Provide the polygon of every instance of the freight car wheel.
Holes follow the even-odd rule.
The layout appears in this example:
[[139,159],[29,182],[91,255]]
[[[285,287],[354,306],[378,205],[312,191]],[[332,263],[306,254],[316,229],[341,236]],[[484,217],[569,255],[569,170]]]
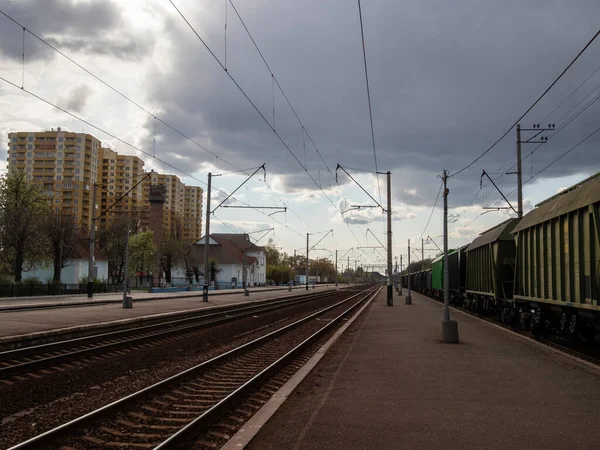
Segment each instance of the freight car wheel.
[[567,316],[565,312],[562,312],[560,317],[560,321],[559,328],[561,332],[564,332],[566,328],[567,324]]
[[577,327],[577,316],[576,314],[572,314],[570,318],[568,330],[569,332],[569,334],[574,335],[576,331]]

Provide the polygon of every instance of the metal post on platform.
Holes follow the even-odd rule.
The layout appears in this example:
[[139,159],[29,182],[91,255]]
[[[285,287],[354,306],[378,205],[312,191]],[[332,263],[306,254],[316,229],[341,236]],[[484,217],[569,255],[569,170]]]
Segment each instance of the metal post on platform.
[[408,263],[407,268],[408,284],[408,293],[406,297],[405,298],[405,304],[407,305],[411,305],[412,303],[411,290],[411,284],[410,263],[410,258],[411,254],[410,245],[410,239],[408,239]]
[[125,247],[124,269],[123,292],[123,302],[122,306],[127,309],[132,308],[132,297],[128,297],[128,263],[129,241],[129,233],[130,235],[129,225],[127,225],[126,233],[125,238],[126,238]]
[[87,296],[89,299],[93,298],[94,270],[94,261],[95,239],[96,206],[96,183],[93,183],[92,190],[91,216],[90,231],[89,254],[88,269],[88,273]]
[[336,289],[338,286],[338,265],[337,267],[338,261],[338,251],[336,248],[335,257],[335,283]]
[[391,185],[391,172],[387,171],[387,244],[387,306],[393,306],[393,297],[392,274],[392,218]]
[[306,272],[306,290],[309,290],[309,233],[307,233],[306,244],[306,263],[305,261],[306,268],[305,266]]
[[403,256],[401,254],[400,257],[400,263],[399,282],[399,286],[398,295],[401,296],[402,294],[402,279],[403,263],[403,259],[402,261]]
[[444,239],[444,269],[443,274],[444,304],[443,325],[442,323],[443,339],[443,343],[458,343],[459,341],[457,322],[450,320],[449,303],[449,279],[448,256],[448,195],[449,191],[447,185],[448,172],[445,169],[442,177],[444,185],[444,189],[443,193],[444,199],[443,227]]
[[210,207],[211,189],[212,173],[208,172],[208,178],[207,189],[205,223],[204,254],[204,272],[203,293],[202,297],[204,302],[208,302],[208,294],[210,275],[209,258],[210,224]]

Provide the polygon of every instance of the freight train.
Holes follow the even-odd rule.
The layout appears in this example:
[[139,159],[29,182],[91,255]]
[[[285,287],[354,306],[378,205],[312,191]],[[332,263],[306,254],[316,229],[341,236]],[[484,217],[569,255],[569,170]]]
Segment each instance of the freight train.
[[[599,339],[600,332],[600,172],[540,203],[521,219],[509,219],[484,232],[469,244],[448,252],[448,267],[450,302],[475,314],[498,314],[503,323],[539,334],[556,333],[586,340]],[[443,300],[444,264],[443,255],[433,260],[431,269],[403,275],[401,283],[407,289],[409,276],[412,290]]]

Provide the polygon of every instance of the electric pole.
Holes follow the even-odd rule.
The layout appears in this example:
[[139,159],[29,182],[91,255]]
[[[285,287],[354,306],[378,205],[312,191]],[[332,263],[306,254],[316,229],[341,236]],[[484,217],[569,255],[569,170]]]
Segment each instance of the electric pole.
[[336,289],[338,286],[338,265],[337,267],[338,261],[338,251],[336,248],[335,255],[335,283]]
[[211,193],[212,173],[209,172],[208,175],[207,194],[206,201],[205,229],[204,252],[204,272],[203,295],[203,302],[208,302],[209,277],[210,277],[209,257],[210,225],[210,205]]
[[122,303],[123,308],[132,308],[132,304],[129,302],[127,294],[128,292],[128,263],[129,241],[129,236],[130,232],[129,228],[129,224],[127,224],[125,249],[124,268],[123,293],[123,305]]
[[96,183],[93,183],[92,199],[91,206],[92,211],[91,212],[90,236],[89,249],[88,274],[88,278],[87,295],[88,298],[93,298],[94,268],[95,233],[96,211]]
[[458,329],[458,325],[456,321],[450,320],[449,303],[449,278],[448,255],[448,196],[449,192],[447,185],[448,171],[444,170],[442,178],[444,185],[444,189],[443,193],[444,199],[443,227],[444,239],[444,260],[443,283],[444,295],[443,322],[442,326],[443,330],[443,343],[459,343]]
[[424,239],[421,239],[422,243],[421,250],[422,255],[421,264],[421,270],[424,270]]
[[[521,219],[523,215],[523,198],[522,167],[521,143],[530,144],[546,144],[549,138],[542,136],[538,138],[539,135],[547,131],[554,131],[555,127],[555,124],[548,124],[548,128],[541,128],[539,124],[534,124],[532,128],[526,128],[522,129],[519,123],[516,128],[517,134],[517,177],[518,203],[517,214],[519,219]],[[535,132],[532,136],[524,141],[521,140],[521,131]]]
[[392,274],[392,220],[391,197],[391,172],[387,170],[387,226],[388,230],[387,237],[387,306],[393,306],[393,297]]
[[523,207],[522,184],[522,168],[521,145],[521,131],[520,124],[517,124],[517,177],[518,187],[517,185],[518,193],[518,209],[517,213],[520,220],[523,215]]
[[306,244],[306,290],[310,289],[308,285],[309,281],[309,237],[309,233],[307,233]]
[[408,281],[408,294],[405,298],[405,304],[407,305],[411,305],[412,303],[411,290],[411,284],[410,263],[410,258],[411,254],[410,245],[410,239],[408,239],[408,263],[407,267]]
[[401,296],[402,294],[402,280],[403,262],[403,257],[401,253],[400,258],[400,265],[399,282],[399,286],[398,295]]

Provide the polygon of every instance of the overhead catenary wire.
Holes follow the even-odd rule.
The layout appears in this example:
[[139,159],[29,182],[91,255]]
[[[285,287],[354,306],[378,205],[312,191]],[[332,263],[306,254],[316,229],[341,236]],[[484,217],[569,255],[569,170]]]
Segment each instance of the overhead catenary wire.
[[[5,78],[0,75],[0,80],[3,81],[21,91],[55,108],[97,130],[133,149],[145,154],[166,166],[171,168],[179,173],[204,185],[208,184],[207,183],[193,175],[188,173],[165,161],[159,158],[154,157],[153,155],[139,147],[118,137],[112,133],[98,126],[87,120],[80,117],[73,113],[26,89],[22,89],[16,84]],[[263,215],[278,223],[299,236],[303,235],[275,218],[270,217],[258,208],[252,208]],[[246,203],[238,199],[235,199],[244,205],[251,206]],[[218,190],[226,194],[228,193],[219,189]]]
[[[212,50],[173,1],[174,0],[168,0],[182,19],[206,49],[209,53],[246,99],[282,144],[288,152],[304,170],[312,181],[320,190],[323,195],[337,211],[337,208],[335,204],[311,174],[294,153],[282,137],[272,126],[268,119],[260,110],[245,91],[231,74],[230,71],[226,71],[222,63]],[[349,226],[345,218],[342,217],[348,227]],[[311,138],[307,133],[307,137]]]
[[451,178],[463,172],[472,166],[495,147],[506,136],[542,99],[556,84],[562,77],[574,64],[600,34],[600,29],[595,34],[584,47],[567,66],[550,85],[535,101],[501,136],[488,148],[470,163],[459,170],[450,175]]
[[[153,137],[154,155],[147,154],[153,157],[158,161],[160,161],[156,156],[155,141],[156,143],[156,121],[158,121],[172,131],[199,148],[226,164],[237,170],[242,170],[234,164],[222,158],[184,133],[182,132],[166,121],[157,116],[149,110],[107,82],[66,54],[54,46],[49,42],[24,26],[11,16],[0,10],[0,13],[8,19],[23,29],[24,34],[26,32],[72,63],[77,67],[109,89],[153,118]],[[281,198],[265,180],[265,183],[274,196],[300,220],[312,229],[312,227],[281,199]]]
[[442,190],[443,184],[443,182],[440,183],[440,187],[439,189],[434,203],[427,221],[425,226],[420,236],[417,241],[420,241],[427,230],[428,227],[432,217],[435,210]]
[[[371,101],[370,88],[368,74],[368,67],[366,53],[366,49],[364,36],[364,32],[361,3],[360,0],[358,0],[358,6],[360,26],[364,67],[369,114],[372,143],[375,166],[375,172],[378,172],[377,156],[376,152],[375,137],[373,122],[372,105]],[[381,195],[380,185],[379,180],[379,174],[376,174],[378,190],[379,195],[380,203],[382,202]]]

